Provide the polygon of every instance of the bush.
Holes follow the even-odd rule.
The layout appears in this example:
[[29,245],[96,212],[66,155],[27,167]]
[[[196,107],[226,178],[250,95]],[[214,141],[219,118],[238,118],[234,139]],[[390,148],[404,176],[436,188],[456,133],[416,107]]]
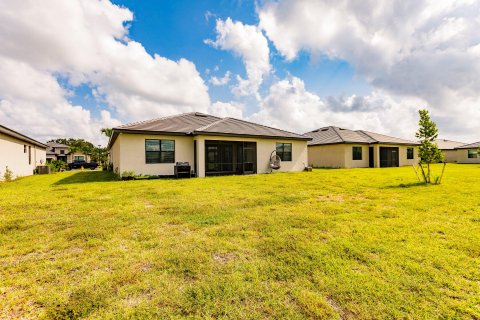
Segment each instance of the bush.
[[135,175],[134,171],[124,171],[123,173],[122,171],[121,178],[123,180],[133,180],[135,176]]
[[3,177],[5,181],[9,182],[13,180],[13,173],[8,167],[7,165],[4,173],[3,176]]
[[66,170],[68,166],[67,167],[67,163],[61,160],[52,160],[49,165],[50,165],[52,173],[53,172],[57,172]]

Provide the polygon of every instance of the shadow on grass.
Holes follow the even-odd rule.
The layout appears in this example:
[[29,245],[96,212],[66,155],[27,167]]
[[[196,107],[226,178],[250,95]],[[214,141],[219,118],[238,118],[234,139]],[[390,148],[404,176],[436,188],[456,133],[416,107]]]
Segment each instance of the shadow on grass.
[[416,182],[412,183],[403,183],[396,185],[391,185],[381,188],[384,189],[393,189],[419,187],[425,187],[429,186],[429,185],[423,182]]
[[79,172],[53,183],[54,185],[76,184],[80,183],[103,182],[107,182],[116,180],[116,176],[112,172],[104,171],[89,171],[85,172]]

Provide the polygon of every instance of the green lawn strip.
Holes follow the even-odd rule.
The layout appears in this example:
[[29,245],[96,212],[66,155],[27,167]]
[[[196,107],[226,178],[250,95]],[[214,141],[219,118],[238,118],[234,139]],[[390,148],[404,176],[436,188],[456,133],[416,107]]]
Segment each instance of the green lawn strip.
[[10,183],[0,183],[0,318],[36,317],[53,318],[238,318],[247,319],[270,318],[332,318],[471,318],[480,317],[480,186],[480,167],[476,165],[449,165],[443,184],[436,186],[418,185],[412,168],[315,170],[311,173],[281,173],[268,175],[216,177],[202,179],[117,181],[108,172],[72,172],[24,178]]

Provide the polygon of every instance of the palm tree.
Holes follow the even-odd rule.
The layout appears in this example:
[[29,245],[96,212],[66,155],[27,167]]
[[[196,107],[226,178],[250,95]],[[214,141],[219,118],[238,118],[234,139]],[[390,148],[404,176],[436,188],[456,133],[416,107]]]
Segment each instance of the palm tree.
[[106,137],[111,138],[111,137],[113,133],[113,132],[112,128],[103,128],[99,131],[106,136]]

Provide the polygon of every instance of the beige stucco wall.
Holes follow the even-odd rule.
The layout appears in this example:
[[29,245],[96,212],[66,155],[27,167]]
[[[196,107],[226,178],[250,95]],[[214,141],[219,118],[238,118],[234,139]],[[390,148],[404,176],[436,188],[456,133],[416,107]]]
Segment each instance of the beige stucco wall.
[[442,152],[444,155],[444,161],[450,163],[457,162],[457,150],[442,150]]
[[257,173],[267,173],[271,172],[270,165],[270,158],[272,151],[276,150],[276,143],[292,143],[292,161],[282,161],[280,170],[275,170],[275,172],[282,172],[303,171],[308,162],[307,141],[295,140],[269,139],[235,137],[213,136],[194,136],[197,143],[198,177],[205,177],[205,153],[204,148],[206,140],[238,141],[256,142],[257,158]]
[[[36,166],[41,165],[42,161],[44,165],[46,161],[46,149],[12,137],[0,133],[0,180],[2,180],[7,166],[13,173],[14,177],[16,177],[32,175]],[[29,165],[28,147],[31,146],[31,162]],[[27,145],[27,152],[24,154],[24,145]]]
[[292,143],[292,161],[282,161],[281,168],[278,172],[297,171],[302,171],[308,162],[307,153],[307,145],[306,141],[271,139],[242,138],[218,136],[174,136],[154,135],[132,134],[119,134],[119,135],[110,150],[110,159],[115,170],[119,173],[126,171],[132,171],[136,174],[163,175],[174,175],[174,163],[168,164],[145,164],[145,139],[162,139],[175,140],[175,162],[180,161],[188,161],[193,167],[194,163],[194,141],[197,141],[197,165],[198,171],[197,175],[200,177],[205,177],[205,140],[240,141],[251,141],[257,143],[257,173],[265,173],[270,172],[269,162],[272,151],[276,149],[276,142]]
[[[365,168],[369,167],[369,147],[374,147],[374,167],[380,167],[380,147],[399,147],[399,166],[407,166],[418,163],[418,148],[414,145],[414,159],[407,159],[407,148],[412,147],[412,146],[378,144],[370,145],[347,144],[336,144],[332,145],[324,145],[308,147],[308,154],[309,164],[315,167],[346,168]],[[362,160],[353,160],[353,146],[358,146],[362,147]]]
[[174,163],[163,163],[147,164],[145,157],[145,139],[152,139],[175,140],[175,162],[180,161],[188,161],[193,165],[194,160],[193,143],[193,137],[189,136],[146,135],[142,134],[126,134],[120,133],[110,151],[114,170],[120,174],[126,171],[132,171],[137,175],[174,175]]
[[[480,162],[480,157],[477,156],[477,158],[468,158],[468,149],[457,149],[457,163],[466,164],[479,164]],[[474,150],[476,149],[472,149],[470,150]]]
[[312,166],[318,168],[323,168],[321,167],[330,168],[341,168],[345,167],[345,145],[341,144],[336,144],[332,145],[324,145],[312,146],[308,147],[308,163]]
[[[351,144],[346,144],[344,145],[345,151],[344,153],[345,157],[345,168],[365,168],[369,167],[369,145]],[[353,160],[353,149],[354,145],[356,147],[362,147],[362,159],[360,160]]]

